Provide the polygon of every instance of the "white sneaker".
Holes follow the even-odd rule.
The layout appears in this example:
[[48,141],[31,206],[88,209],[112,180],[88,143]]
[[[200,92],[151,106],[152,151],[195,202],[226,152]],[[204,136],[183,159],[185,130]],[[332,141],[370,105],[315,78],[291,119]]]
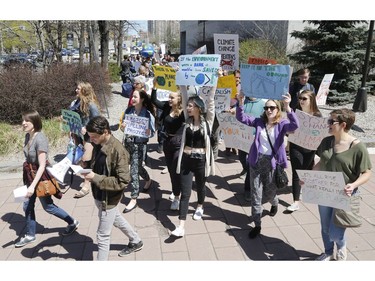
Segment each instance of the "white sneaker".
[[198,207],[195,212],[193,216],[194,221],[195,220],[199,220],[202,219],[202,218],[204,211],[202,207]]
[[169,196],[169,200],[173,201],[175,198],[174,193],[173,195],[173,191]]
[[299,203],[297,202],[292,203],[290,206],[287,207],[287,211],[292,212],[299,210]]
[[339,261],[346,261],[347,257],[347,253],[346,246],[345,246],[342,248],[337,250],[336,256],[336,260]]
[[179,210],[179,203],[180,203],[179,199],[175,198],[172,202],[170,208],[172,210]]
[[175,227],[177,228],[173,231],[171,233],[172,236],[181,237],[183,237],[185,232],[184,228],[179,227]]
[[324,253],[322,254],[314,260],[318,261],[330,261],[334,260],[333,257],[333,255],[329,255]]

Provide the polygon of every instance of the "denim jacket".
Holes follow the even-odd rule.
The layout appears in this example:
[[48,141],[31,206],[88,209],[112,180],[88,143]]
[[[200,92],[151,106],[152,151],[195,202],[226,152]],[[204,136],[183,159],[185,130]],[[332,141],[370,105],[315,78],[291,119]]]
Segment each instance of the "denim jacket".
[[[155,119],[153,115],[144,107],[143,107],[139,115],[136,116],[143,117],[145,117],[149,119],[149,128],[151,132],[149,138],[147,138],[125,134],[124,137],[124,141],[126,142],[143,143],[147,143],[149,139],[153,137],[155,133]],[[136,115],[135,109],[133,105],[125,110],[122,121],[125,119],[125,114],[127,114]]]

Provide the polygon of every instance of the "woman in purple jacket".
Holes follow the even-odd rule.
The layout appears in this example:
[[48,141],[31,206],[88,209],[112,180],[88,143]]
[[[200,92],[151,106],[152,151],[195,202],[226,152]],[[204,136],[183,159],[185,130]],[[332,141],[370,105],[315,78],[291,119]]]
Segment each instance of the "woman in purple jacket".
[[289,93],[283,96],[284,109],[286,109],[287,119],[282,119],[281,105],[279,101],[270,99],[265,103],[263,116],[257,118],[244,114],[243,108],[244,102],[244,97],[241,93],[238,96],[239,103],[236,112],[236,117],[238,121],[256,129],[254,140],[250,148],[248,156],[251,196],[251,214],[256,226],[250,231],[249,236],[252,239],[258,236],[261,230],[261,220],[263,209],[262,204],[269,202],[272,206],[269,213],[270,216],[275,216],[278,209],[278,198],[276,194],[277,189],[275,184],[274,171],[276,166],[276,162],[286,169],[287,165],[287,158],[285,149],[284,138],[287,133],[296,130],[299,126],[297,117],[290,107],[291,97]]

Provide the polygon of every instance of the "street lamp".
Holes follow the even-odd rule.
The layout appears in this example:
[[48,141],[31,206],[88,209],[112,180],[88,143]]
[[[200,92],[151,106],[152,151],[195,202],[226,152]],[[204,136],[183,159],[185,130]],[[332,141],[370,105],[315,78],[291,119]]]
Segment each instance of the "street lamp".
[[372,20],[371,19],[369,27],[368,36],[367,46],[364,65],[363,69],[363,73],[361,87],[358,91],[353,105],[353,111],[358,112],[365,112],[367,109],[367,91],[365,86],[366,84],[367,77],[367,73],[371,48],[372,38],[373,37],[374,21]]

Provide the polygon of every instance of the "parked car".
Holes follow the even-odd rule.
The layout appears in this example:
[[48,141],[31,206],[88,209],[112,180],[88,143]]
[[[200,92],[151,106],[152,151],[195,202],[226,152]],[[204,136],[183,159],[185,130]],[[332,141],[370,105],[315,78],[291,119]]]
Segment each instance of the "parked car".
[[78,49],[73,49],[72,52],[72,59],[75,60],[79,60],[80,56],[79,51]]

